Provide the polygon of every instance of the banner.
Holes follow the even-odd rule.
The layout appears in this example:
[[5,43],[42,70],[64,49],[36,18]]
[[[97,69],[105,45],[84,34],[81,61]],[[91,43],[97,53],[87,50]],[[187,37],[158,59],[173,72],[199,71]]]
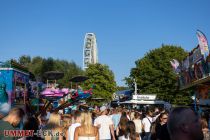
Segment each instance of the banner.
[[170,60],[171,66],[172,66],[174,71],[176,74],[180,73],[180,71],[181,71],[179,62],[175,59],[174,58],[171,62]]
[[201,54],[204,56],[204,60],[206,60],[206,59],[209,54],[208,44],[206,36],[200,31],[198,29],[196,33],[198,38],[200,50],[201,50]]

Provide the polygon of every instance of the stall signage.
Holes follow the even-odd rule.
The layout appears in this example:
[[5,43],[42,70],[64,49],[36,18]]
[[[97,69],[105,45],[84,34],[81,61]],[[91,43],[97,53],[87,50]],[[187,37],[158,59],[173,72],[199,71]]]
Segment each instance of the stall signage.
[[133,99],[136,100],[156,100],[156,95],[133,95]]
[[25,75],[21,73],[15,71],[14,74],[14,79],[16,82],[23,83],[27,83],[28,81],[28,77]]

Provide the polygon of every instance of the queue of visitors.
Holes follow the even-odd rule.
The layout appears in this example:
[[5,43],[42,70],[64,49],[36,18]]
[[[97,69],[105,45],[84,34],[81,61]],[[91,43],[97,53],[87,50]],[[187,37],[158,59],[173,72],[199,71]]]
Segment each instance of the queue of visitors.
[[[8,114],[3,116],[0,121],[0,140],[13,140],[17,139],[22,140],[89,140],[155,140],[210,140],[210,135],[209,130],[208,121],[206,116],[200,116],[195,112],[191,109],[186,107],[182,107],[174,108],[172,111],[168,112],[163,109],[159,108],[152,109],[148,108],[145,113],[141,111],[133,110],[129,110],[121,107],[115,108],[107,108],[106,106],[102,106],[99,111],[76,110],[70,114],[62,115],[58,113],[51,113],[47,115],[47,113],[42,114],[37,117],[33,116],[26,117],[26,116],[22,108],[14,108],[10,110]],[[18,130],[16,129],[31,130],[35,130],[32,136],[23,137],[19,136],[13,137],[8,134],[5,137],[5,130]],[[49,119],[47,116],[49,115]]]

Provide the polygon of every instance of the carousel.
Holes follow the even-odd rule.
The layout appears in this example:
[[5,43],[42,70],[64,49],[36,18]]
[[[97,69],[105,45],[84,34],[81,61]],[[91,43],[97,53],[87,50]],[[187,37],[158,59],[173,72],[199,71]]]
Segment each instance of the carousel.
[[[71,96],[66,96],[70,98],[65,98],[65,102],[61,102],[63,103],[61,104],[56,108],[53,110],[56,112],[63,109],[65,111],[63,112],[68,112],[68,110],[74,108],[79,105],[84,103],[84,99],[85,100],[91,97],[91,94],[92,96],[94,86],[93,85],[90,89],[86,90],[83,90],[80,85],[82,83],[89,79],[88,77],[84,76],[76,76],[70,79],[71,85],[70,93],[69,95]],[[73,88],[74,87],[76,88]]]
[[33,101],[34,103],[36,99],[36,103],[35,103],[39,109],[35,109],[39,111],[37,111],[36,116],[37,116],[43,113],[47,110],[51,112],[59,112],[63,114],[65,114],[69,108],[69,106],[78,105],[80,105],[82,100],[89,98],[92,94],[93,87],[88,90],[82,90],[78,83],[84,82],[90,78],[83,76],[78,76],[74,77],[69,81],[76,84],[76,88],[72,88],[73,86],[73,84],[71,82],[71,88],[59,88],[59,85],[57,84],[57,80],[62,79],[64,75],[62,72],[54,71],[49,71],[51,72],[47,72],[44,74],[47,82],[46,87],[41,93],[40,91],[39,97],[38,97]]

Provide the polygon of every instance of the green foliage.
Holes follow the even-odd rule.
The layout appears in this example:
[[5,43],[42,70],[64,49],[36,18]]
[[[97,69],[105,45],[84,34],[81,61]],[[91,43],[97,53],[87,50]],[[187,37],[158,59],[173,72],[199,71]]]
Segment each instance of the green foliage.
[[23,65],[27,67],[31,62],[31,57],[26,55],[24,55],[20,57],[18,61],[21,65]]
[[[178,90],[177,83],[177,78],[175,74],[173,73],[172,68],[170,64],[170,60],[175,59],[179,60],[180,61],[186,57],[187,53],[180,47],[168,45],[163,45],[161,46],[163,47],[152,50],[143,57],[135,62],[136,66],[136,67],[131,69],[130,76],[130,77],[125,78],[126,81],[129,86],[132,86],[132,82],[134,78],[137,80],[137,85],[139,90],[140,88],[141,92],[141,93],[150,94],[157,94],[157,97],[162,100],[167,101],[178,104],[181,103],[186,103],[190,100],[188,94],[186,94]],[[182,98],[179,97],[182,96]]]
[[84,71],[78,66],[77,66],[75,62],[70,62],[70,63],[67,61],[63,60],[59,61],[61,60],[56,60],[55,63],[54,69],[56,69],[60,71],[64,72],[64,77],[60,80],[57,82],[66,87],[70,87],[70,83],[69,80],[73,77],[80,75],[84,75]]
[[86,70],[86,77],[87,75],[90,79],[85,82],[85,88],[89,88],[93,85],[95,85],[95,88],[94,88],[92,97],[95,98],[104,98],[106,102],[107,101],[111,101],[113,93],[116,91],[116,83],[114,79],[114,75],[112,71],[111,71],[107,65],[103,65],[98,63],[96,64],[90,64],[88,68]]
[[31,72],[35,75],[36,79],[40,79],[40,81],[43,75],[42,71],[41,73],[42,69],[43,58],[42,58],[38,56],[33,58],[32,59],[32,60],[30,64],[29,65],[29,71]]
[[23,64],[24,66],[28,67],[29,71],[33,73],[37,79],[45,81],[46,80],[44,77],[44,73],[48,71],[57,71],[64,72],[64,77],[61,79],[57,81],[60,86],[69,87],[70,87],[70,84],[69,79],[75,76],[80,75],[84,75],[84,71],[78,66],[77,66],[75,62],[69,62],[64,60],[54,59],[50,57],[51,58],[43,58],[38,56],[31,58],[29,57],[31,56],[21,56],[19,59],[19,63]]

